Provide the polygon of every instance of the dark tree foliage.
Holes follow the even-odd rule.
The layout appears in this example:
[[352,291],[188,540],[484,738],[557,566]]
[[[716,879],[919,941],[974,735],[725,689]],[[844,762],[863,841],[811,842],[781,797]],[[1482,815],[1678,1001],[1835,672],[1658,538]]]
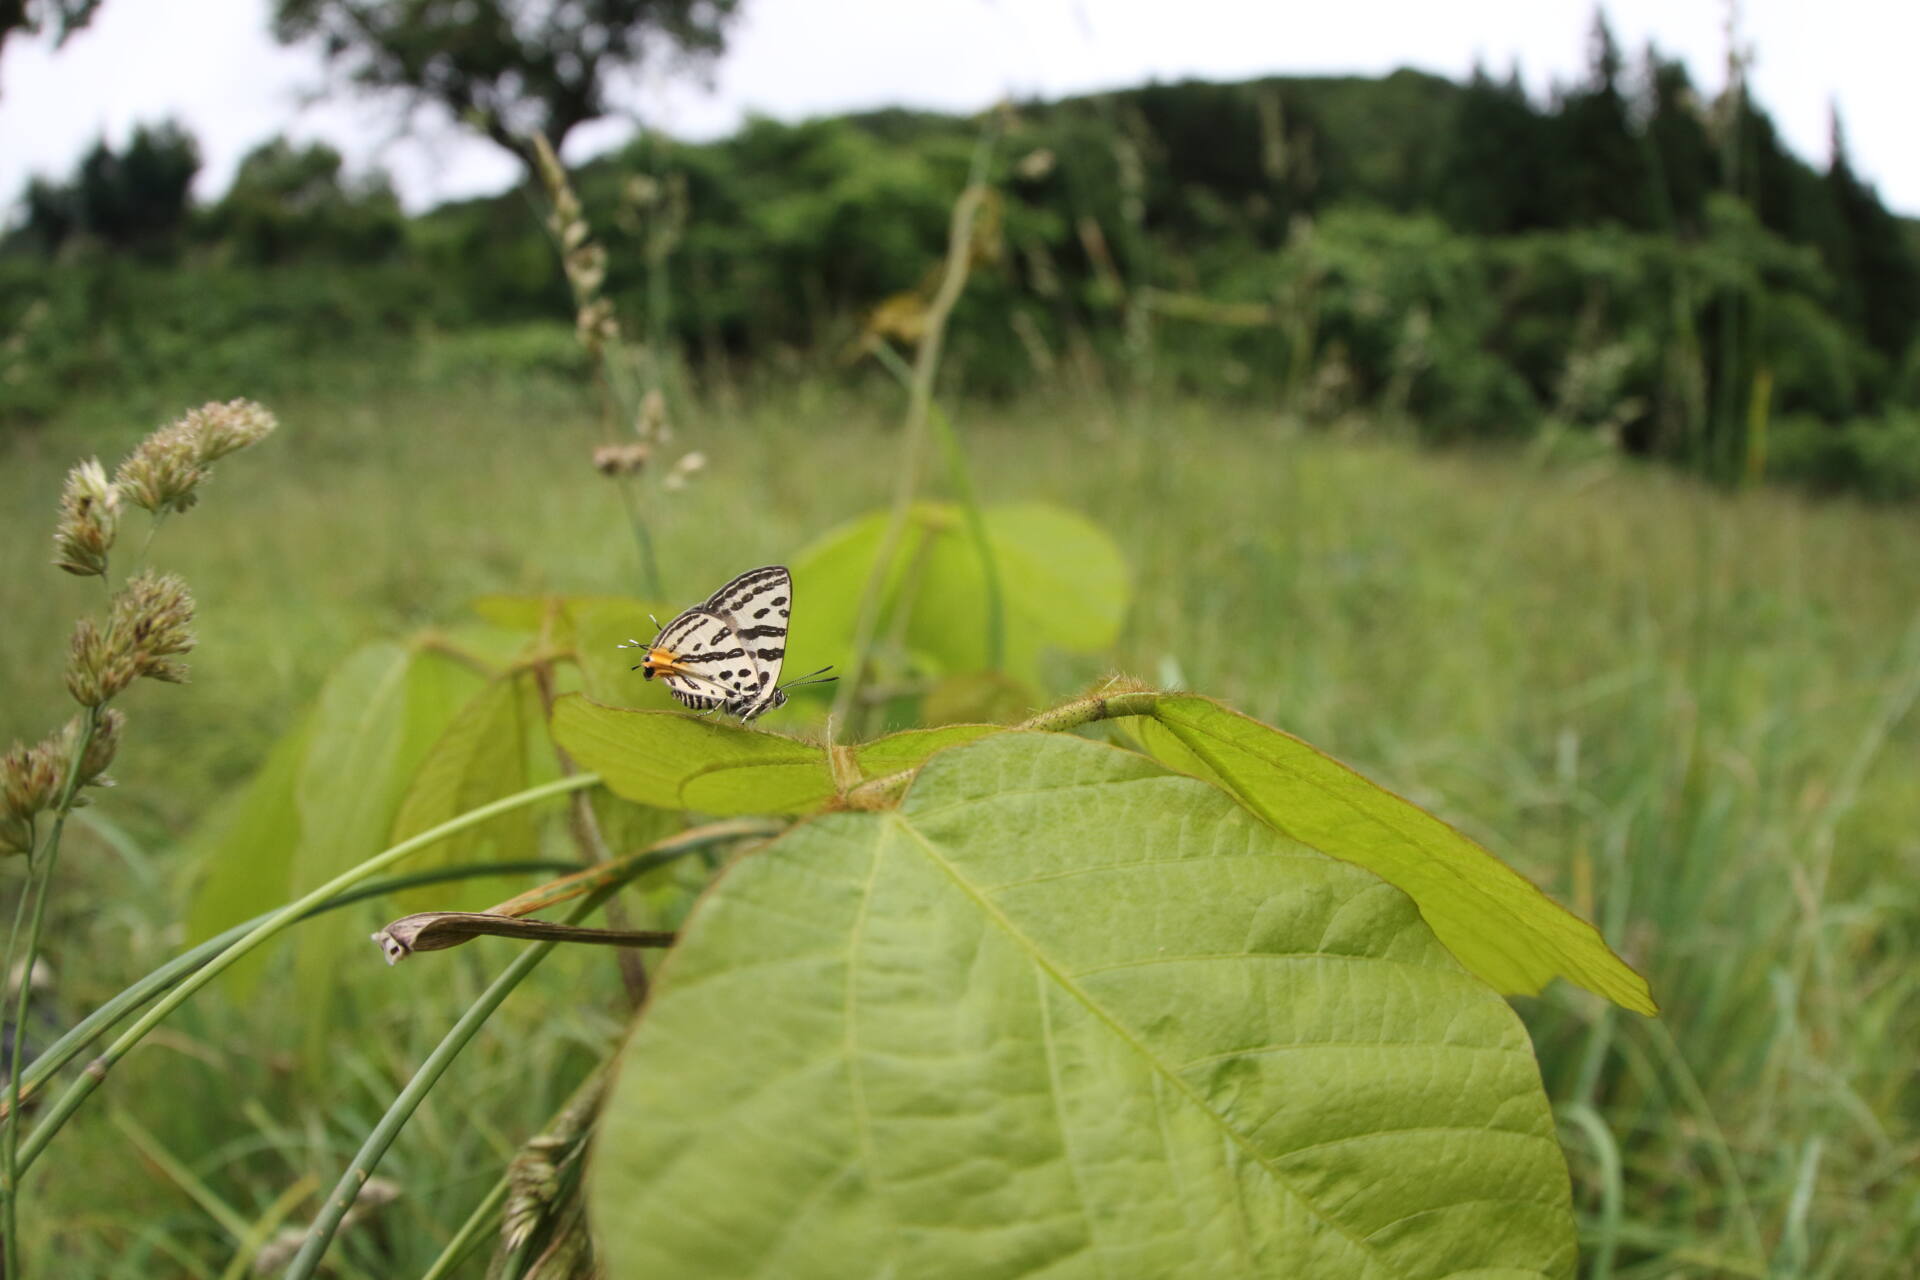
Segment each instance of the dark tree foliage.
[[619,109],[613,95],[619,78],[652,57],[671,53],[685,60],[710,58],[723,48],[725,26],[735,15],[740,0],[275,0],[274,33],[283,43],[312,42],[365,91],[406,95],[413,106],[433,104],[474,125],[532,169],[528,137],[542,131],[557,150],[573,128]]
[[50,253],[72,238],[83,234],[114,248],[150,251],[171,247],[185,228],[191,208],[191,185],[202,161],[194,137],[175,123],[136,127],[124,151],[115,151],[103,138],[82,158],[72,179],[61,185],[34,178],[25,191],[27,219],[21,233],[25,242]]
[[1119,108],[1133,117],[1146,144],[1147,226],[1191,235],[1218,225],[1223,218],[1249,227],[1264,244],[1282,243],[1292,216],[1317,208],[1322,191],[1340,185],[1327,133],[1301,96],[1275,81],[1222,85],[1196,81],[1145,87],[1116,96]]
[[1718,180],[1717,154],[1706,127],[1701,103],[1682,62],[1665,59],[1650,44],[1643,55],[1641,96],[1644,135],[1660,218],[1657,225],[1689,236],[1702,232],[1707,198]]
[[1841,232],[1839,252],[1829,253],[1829,263],[1843,281],[1842,292],[1873,348],[1894,360],[1906,352],[1920,326],[1920,259],[1904,234],[1900,220],[1884,207],[1873,188],[1854,173],[1837,113],[1833,121],[1831,162],[1825,179]]
[[56,45],[64,42],[71,34],[88,24],[102,0],[0,0],[0,51],[4,50],[8,38],[15,33],[33,35],[52,29]]
[[1555,160],[1548,149],[1547,123],[1532,107],[1516,72],[1504,82],[1497,82],[1479,64],[1460,95],[1443,166],[1445,177],[1439,188],[1439,209],[1456,228],[1481,234],[1509,234],[1552,226],[1557,219],[1549,179]]
[[344,177],[341,154],[325,144],[295,145],[279,137],[254,149],[242,160],[230,190],[208,217],[208,232],[229,245],[240,260],[265,264],[308,258],[358,262],[376,261],[393,253],[404,242],[404,215],[384,173],[356,181]]
[[1596,11],[1589,47],[1589,63],[1586,81],[1566,95],[1553,123],[1551,151],[1560,225],[1591,225],[1610,222],[1634,228],[1654,226],[1654,189],[1646,152],[1635,137],[1625,95],[1619,86],[1624,63],[1603,14]]

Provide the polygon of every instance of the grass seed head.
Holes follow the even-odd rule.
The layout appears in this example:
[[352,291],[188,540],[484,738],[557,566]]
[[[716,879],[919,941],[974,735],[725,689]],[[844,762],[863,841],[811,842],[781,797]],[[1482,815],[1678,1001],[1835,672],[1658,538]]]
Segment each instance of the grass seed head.
[[60,513],[55,534],[55,564],[69,573],[82,576],[105,575],[108,553],[116,536],[120,505],[120,491],[108,479],[98,459],[89,459],[77,465],[69,472],[62,495]]
[[691,451],[678,459],[663,480],[663,488],[676,491],[684,488],[692,476],[706,467],[707,460],[703,452]]
[[659,387],[648,389],[643,399],[634,426],[635,431],[641,440],[653,443],[665,443],[671,439],[671,430],[668,422],[666,399]]
[[0,758],[0,796],[8,816],[27,821],[56,803],[64,780],[64,757],[56,740],[50,739],[29,747],[16,741],[8,752]]
[[597,360],[605,344],[619,339],[619,328],[611,302],[603,297],[583,304],[577,312],[576,321],[577,336],[591,357]]
[[538,1226],[545,1214],[560,1192],[559,1163],[572,1143],[571,1139],[542,1134],[531,1138],[510,1160],[507,1172],[510,1190],[502,1215],[502,1242],[505,1251],[510,1252],[520,1247]]
[[195,504],[197,487],[206,477],[198,432],[184,418],[149,434],[121,464],[116,473],[115,485],[128,500],[156,515],[168,512],[185,512]]
[[603,474],[610,476],[632,475],[643,471],[651,455],[651,447],[644,443],[600,445],[593,450],[593,466]]
[[185,665],[172,659],[191,650],[196,640],[191,628],[195,606],[182,579],[149,571],[134,578],[114,596],[105,629],[85,618],[75,624],[66,679],[69,691],[78,703],[98,708],[142,676],[172,683],[185,683],[188,674]]
[[168,512],[185,512],[195,504],[197,487],[206,480],[210,463],[258,442],[278,426],[273,414],[253,401],[238,399],[224,403],[212,402],[191,411],[149,435],[121,464],[114,479],[117,487],[128,500],[158,515]]
[[134,655],[124,643],[116,643],[111,629],[103,631],[93,620],[83,618],[76,622],[71,640],[69,659],[65,677],[68,690],[77,702],[88,707],[101,706],[129,686],[140,674]]
[[[109,708],[99,713],[93,734],[80,761],[77,786],[113,786],[105,773],[116,754],[125,722],[124,712]],[[63,739],[63,758],[70,758],[73,745],[84,731],[84,722],[77,716],[67,725]]]
[[124,643],[134,658],[139,675],[181,684],[186,678],[185,666],[168,660],[191,650],[196,640],[191,628],[195,606],[183,580],[176,575],[147,572],[131,580],[114,598],[110,628],[116,636],[125,635]]
[[275,430],[278,424],[273,414],[257,403],[246,399],[235,399],[224,403],[211,402],[186,414],[180,422],[198,439],[200,451],[198,461],[203,467],[230,454],[253,445]]

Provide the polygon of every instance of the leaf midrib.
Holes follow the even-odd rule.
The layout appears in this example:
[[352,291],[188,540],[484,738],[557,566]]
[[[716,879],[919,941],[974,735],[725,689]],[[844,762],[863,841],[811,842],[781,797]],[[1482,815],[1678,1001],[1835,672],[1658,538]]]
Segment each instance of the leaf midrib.
[[1220,1132],[1262,1169],[1292,1198],[1328,1227],[1353,1244],[1372,1264],[1390,1272],[1390,1266],[1374,1246],[1332,1218],[1230,1124],[1185,1081],[1083,989],[994,903],[982,896],[946,857],[910,822],[896,810],[886,819],[912,838],[928,856],[979,909],[1030,955],[1032,961],[1136,1053],[1162,1078],[1212,1121]]

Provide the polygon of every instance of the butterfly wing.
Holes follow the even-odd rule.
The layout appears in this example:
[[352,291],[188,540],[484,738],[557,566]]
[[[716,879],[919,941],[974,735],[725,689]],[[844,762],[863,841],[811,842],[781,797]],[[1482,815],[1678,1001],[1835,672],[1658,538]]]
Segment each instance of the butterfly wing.
[[792,597],[792,579],[786,567],[775,565],[747,571],[724,585],[710,597],[703,608],[727,622],[741,657],[750,664],[744,677],[725,682],[734,688],[728,711],[748,721],[777,704],[776,697],[781,667],[784,660]]
[[727,618],[701,605],[679,615],[664,627],[652,646],[673,654],[672,666],[658,669],[660,678],[677,700],[699,711],[725,705],[730,712],[741,696],[757,686],[757,670]]

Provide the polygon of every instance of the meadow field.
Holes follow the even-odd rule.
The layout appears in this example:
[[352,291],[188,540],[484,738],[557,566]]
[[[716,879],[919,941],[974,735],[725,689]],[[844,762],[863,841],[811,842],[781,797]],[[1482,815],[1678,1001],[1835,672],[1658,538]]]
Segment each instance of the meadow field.
[[[1305,738],[1455,823],[1588,919],[1651,981],[1662,1017],[1627,1014],[1562,984],[1520,1000],[1573,1170],[1585,1276],[1863,1277],[1905,1275],[1920,1252],[1920,1115],[1912,1053],[1920,1033],[1920,512],[1769,491],[1732,492],[1593,450],[1423,450],[1366,417],[1310,432],[1280,414],[1198,400],[1060,393],[950,406],[986,504],[1038,498],[1081,512],[1112,534],[1131,569],[1134,603],[1113,653],[1047,660],[1050,698],[1115,672],[1208,694]],[[134,692],[116,778],[73,833],[49,923],[47,1014],[62,1027],[179,947],[196,864],[188,833],[256,770],[335,664],[359,643],[471,627],[470,599],[488,591],[636,594],[639,566],[612,487],[588,466],[596,407],[581,387],[529,376],[461,384],[396,379],[273,403],[283,428],[261,448],[224,464],[198,509],[161,530],[152,557],[191,582],[200,609],[192,684]],[[509,952],[485,941],[429,969],[387,969],[370,946],[336,974],[343,1002],[316,1055],[305,1011],[266,983],[206,992],[124,1064],[38,1167],[25,1195],[26,1247],[46,1275],[225,1277],[281,1227],[297,1227],[416,1062]],[[667,595],[689,601],[740,568],[784,560],[826,530],[888,500],[898,395],[877,378],[712,388],[680,409],[676,438],[710,464],[655,515]],[[513,1154],[622,1034],[615,966],[598,953],[561,956],[514,997],[422,1109],[380,1169],[398,1196],[340,1238],[334,1275],[418,1275]],[[111,460],[159,421],[102,401],[0,442],[0,730],[24,737],[64,718],[64,630],[100,588],[50,568],[47,539],[62,475],[82,455]],[[371,904],[317,925],[361,934],[385,916]]]

